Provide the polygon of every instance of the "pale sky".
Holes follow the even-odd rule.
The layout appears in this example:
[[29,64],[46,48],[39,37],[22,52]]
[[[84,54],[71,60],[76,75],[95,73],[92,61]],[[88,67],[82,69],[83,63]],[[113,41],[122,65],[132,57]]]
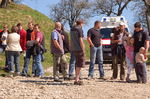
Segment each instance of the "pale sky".
[[[59,2],[59,0],[23,0],[23,4],[27,5],[32,8],[44,14],[49,17],[50,17],[50,6],[51,6]],[[123,17],[124,15],[125,17],[129,24],[128,24],[131,31],[132,33],[133,29],[133,24],[135,23],[136,19],[134,18],[135,14],[130,8],[126,9],[125,9],[123,13]],[[83,29],[84,31],[85,36],[87,34],[85,33],[89,30],[88,29],[92,28],[95,21],[97,20],[101,20],[102,17],[100,16],[96,16],[91,18],[90,18],[87,25],[85,25]],[[65,27],[69,30],[68,26]],[[128,5],[131,6],[132,6],[132,4]]]

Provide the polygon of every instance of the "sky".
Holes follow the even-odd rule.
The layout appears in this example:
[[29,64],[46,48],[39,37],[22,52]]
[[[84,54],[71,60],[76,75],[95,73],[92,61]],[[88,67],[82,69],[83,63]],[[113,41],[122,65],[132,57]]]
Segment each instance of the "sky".
[[[50,6],[51,6],[58,3],[60,0],[23,0],[22,3],[42,13],[49,17],[50,17]],[[127,9],[125,9],[122,16],[124,16],[128,22],[129,29],[132,33],[133,31],[133,25],[135,22],[136,21],[134,17],[135,17],[135,13],[129,8]],[[101,20],[102,17],[100,16],[97,16],[90,18],[87,24],[83,27],[84,33],[86,36],[88,29],[89,29],[93,27],[95,21],[97,20]],[[64,27],[67,28],[69,30],[68,26]],[[132,6],[132,4],[128,5],[131,6]]]

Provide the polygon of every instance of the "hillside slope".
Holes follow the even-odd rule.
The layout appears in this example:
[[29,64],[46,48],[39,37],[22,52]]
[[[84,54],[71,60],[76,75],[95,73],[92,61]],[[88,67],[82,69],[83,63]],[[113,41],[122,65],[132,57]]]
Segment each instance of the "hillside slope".
[[[7,24],[9,26],[9,30],[13,24],[14,25],[15,25],[20,22],[21,23],[23,24],[23,28],[26,29],[27,29],[27,25],[29,21],[33,21],[35,23],[40,24],[41,28],[41,31],[43,31],[46,39],[46,47],[48,50],[48,51],[45,55],[45,61],[43,63],[44,67],[47,68],[52,65],[52,59],[51,55],[49,51],[50,47],[49,45],[51,44],[49,44],[50,38],[50,33],[52,30],[54,26],[53,21],[51,20],[46,16],[42,14],[37,11],[30,8],[24,5],[16,4],[11,4],[8,6],[9,7],[4,9],[0,8],[0,29],[2,29],[2,25],[5,24]],[[3,67],[4,65],[4,58],[3,54],[1,55],[0,56],[0,67]],[[21,58],[21,68],[23,65],[23,58]]]

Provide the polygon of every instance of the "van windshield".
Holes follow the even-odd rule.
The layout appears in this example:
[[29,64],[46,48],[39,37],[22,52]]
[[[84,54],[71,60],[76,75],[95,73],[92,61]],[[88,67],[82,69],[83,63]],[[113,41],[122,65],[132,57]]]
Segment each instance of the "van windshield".
[[110,34],[112,33],[112,28],[104,28],[100,30],[101,35],[102,33],[102,38],[110,38]]

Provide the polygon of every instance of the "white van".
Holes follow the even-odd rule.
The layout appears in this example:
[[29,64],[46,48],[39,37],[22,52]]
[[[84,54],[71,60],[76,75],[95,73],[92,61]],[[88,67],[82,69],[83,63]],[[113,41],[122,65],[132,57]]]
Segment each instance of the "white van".
[[127,22],[125,19],[125,17],[121,16],[117,16],[115,17],[103,17],[101,21],[102,22],[101,27],[102,40],[103,50],[104,62],[112,62],[111,46],[111,36],[113,35],[112,30],[113,28],[118,27],[120,23],[124,23],[126,27],[127,32],[128,31],[128,27]]

